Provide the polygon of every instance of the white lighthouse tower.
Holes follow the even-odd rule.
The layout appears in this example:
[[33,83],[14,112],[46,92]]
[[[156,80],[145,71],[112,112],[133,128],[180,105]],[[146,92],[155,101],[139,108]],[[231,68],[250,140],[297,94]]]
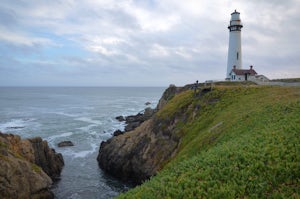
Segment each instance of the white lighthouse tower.
[[229,41],[228,54],[227,67],[227,71],[226,78],[231,78],[230,75],[231,70],[235,67],[237,69],[242,69],[242,58],[241,39],[241,30],[243,26],[240,19],[240,13],[235,10],[231,15],[231,18],[230,23],[228,27],[229,31]]

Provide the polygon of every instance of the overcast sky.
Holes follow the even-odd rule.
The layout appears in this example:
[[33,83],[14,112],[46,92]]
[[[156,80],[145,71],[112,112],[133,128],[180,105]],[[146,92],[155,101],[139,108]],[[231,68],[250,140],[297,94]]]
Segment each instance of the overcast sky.
[[231,14],[235,9],[241,13],[241,19],[243,23],[242,36],[243,68],[248,68],[251,64],[259,74],[263,74],[272,79],[279,78],[300,77],[300,0],[185,0],[83,0],[1,0],[0,5],[0,86],[168,86],[169,84],[182,85],[199,81],[224,79],[226,74],[227,55],[229,35],[228,26]]

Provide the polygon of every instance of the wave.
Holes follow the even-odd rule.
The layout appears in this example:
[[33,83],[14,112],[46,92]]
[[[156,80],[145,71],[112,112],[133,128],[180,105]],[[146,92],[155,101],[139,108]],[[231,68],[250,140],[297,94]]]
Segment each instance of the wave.
[[13,129],[14,130],[19,130],[23,129],[28,126],[32,124],[36,119],[32,118],[26,118],[24,119],[11,119],[11,120],[4,123],[0,124],[0,131],[5,131]]
[[84,122],[98,125],[102,125],[102,122],[98,120],[96,120],[86,117],[78,117],[80,118],[75,118],[75,120]]
[[91,143],[91,145],[92,149],[90,150],[85,150],[76,152],[69,149],[64,152],[64,155],[71,156],[73,157],[71,158],[84,158],[91,154],[96,153],[94,152],[98,152],[97,151],[99,144]]
[[74,134],[71,132],[65,132],[67,133],[63,133],[58,135],[54,135],[47,138],[45,139],[49,142],[52,142],[57,139],[60,138],[64,137],[68,137]]
[[56,112],[48,112],[51,113],[64,116],[71,117],[78,117],[78,115],[74,114],[67,113],[60,111],[62,112],[58,111]]
[[91,124],[87,126],[78,127],[77,129],[83,131],[84,132],[88,132],[89,131],[94,127],[99,126],[95,124]]

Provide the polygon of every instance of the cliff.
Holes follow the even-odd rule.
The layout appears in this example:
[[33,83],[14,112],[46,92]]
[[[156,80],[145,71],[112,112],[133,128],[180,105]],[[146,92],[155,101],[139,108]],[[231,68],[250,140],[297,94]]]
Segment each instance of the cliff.
[[[179,119],[176,117],[170,118],[163,123],[154,115],[152,118],[144,122],[132,131],[110,138],[107,142],[102,142],[99,150],[99,154],[97,158],[100,167],[107,172],[123,180],[136,183],[140,183],[157,173],[168,160],[170,158],[176,153],[179,143],[179,138],[175,135],[171,133],[174,129],[173,128]],[[174,86],[170,86],[164,93],[158,104],[157,109],[160,109],[174,96],[178,89]],[[163,125],[168,126],[168,128],[159,128]]]
[[21,140],[20,136],[9,134],[4,134],[0,132],[0,198],[25,198],[54,198],[53,194],[50,190],[53,180],[56,180],[59,176],[64,164],[63,158],[61,154],[57,154],[54,150],[49,147],[47,142],[38,137],[30,139]]
[[299,172],[300,114],[300,87],[283,87],[257,86],[246,84],[225,84],[214,85],[213,90],[201,87],[201,91],[195,92],[185,88],[176,88],[169,99],[162,97],[165,101],[158,112],[149,120],[133,131],[113,138],[101,144],[98,159],[101,168],[121,178],[141,182],[153,175],[150,180],[122,195],[119,198],[237,198],[267,198],[271,197],[286,198],[299,198]]

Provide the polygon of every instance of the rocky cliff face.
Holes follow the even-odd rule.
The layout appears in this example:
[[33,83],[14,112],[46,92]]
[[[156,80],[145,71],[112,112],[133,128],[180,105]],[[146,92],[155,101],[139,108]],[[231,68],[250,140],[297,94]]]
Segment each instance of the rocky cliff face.
[[57,154],[54,150],[49,148],[48,144],[40,138],[26,139],[22,140],[18,135],[4,134],[0,132],[0,198],[48,198],[55,198],[50,189],[53,181],[59,176],[64,164],[63,159],[61,154]]
[[[152,118],[144,122],[138,127],[132,131],[113,137],[106,142],[102,142],[99,150],[99,154],[97,159],[100,167],[109,173],[123,180],[130,181],[137,183],[140,183],[157,173],[177,152],[180,141],[179,137],[174,133],[177,122],[181,121],[183,116],[176,116],[163,120],[155,115]],[[170,86],[164,93],[159,102],[157,109],[161,109],[179,90],[176,86]]]
[[63,158],[61,154],[56,153],[54,149],[49,148],[47,141],[43,141],[40,137],[35,137],[37,138],[27,139],[30,143],[34,153],[33,152],[34,157],[33,162],[34,163],[42,168],[45,173],[53,179],[51,180],[57,180],[57,178],[59,178],[61,172],[64,164],[64,162]]

